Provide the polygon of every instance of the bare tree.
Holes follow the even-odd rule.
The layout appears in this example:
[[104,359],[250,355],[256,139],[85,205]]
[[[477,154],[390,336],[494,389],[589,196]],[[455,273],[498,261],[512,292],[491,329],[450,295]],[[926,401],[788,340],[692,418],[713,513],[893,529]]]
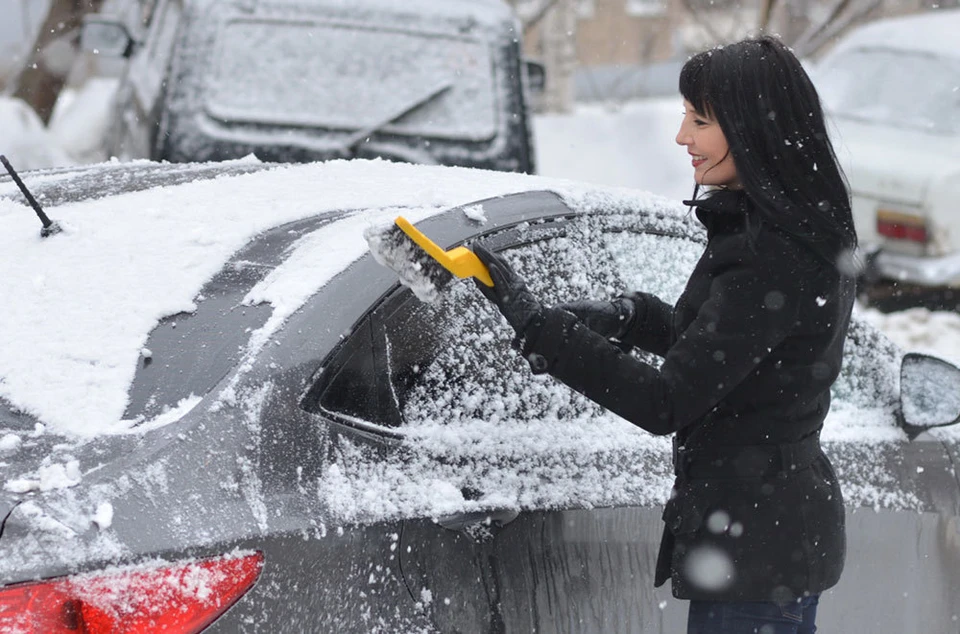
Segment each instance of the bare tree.
[[[529,36],[541,23],[554,6],[560,1],[558,0],[538,0],[531,11],[529,7],[531,0],[508,0],[508,2],[515,10],[520,17],[523,35]],[[520,5],[525,5],[526,10],[520,11]]]
[[14,83],[13,96],[20,98],[34,110],[45,124],[49,121],[58,97],[66,81],[79,44],[79,32],[83,17],[100,9],[104,0],[52,0],[49,10],[22,68]]
[[802,57],[814,54],[833,38],[846,29],[870,17],[881,8],[882,0],[837,0],[825,18],[818,22],[813,24],[792,43],[795,52]]
[[[776,33],[802,57],[814,54],[844,30],[873,16],[883,4],[883,0],[759,0],[755,9],[755,22],[729,19],[730,13],[739,10],[747,15],[740,2],[728,0],[680,0],[689,17],[706,35],[709,42],[697,45],[719,44],[740,38],[747,32],[764,33]],[[815,20],[812,15],[820,16]]]

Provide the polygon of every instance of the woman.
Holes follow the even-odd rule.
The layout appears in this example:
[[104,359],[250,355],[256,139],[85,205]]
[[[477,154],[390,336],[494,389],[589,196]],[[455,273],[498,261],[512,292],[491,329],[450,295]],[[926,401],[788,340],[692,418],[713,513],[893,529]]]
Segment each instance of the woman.
[[[820,447],[819,433],[830,404],[830,387],[837,378],[854,298],[854,281],[849,264],[856,244],[847,189],[827,134],[818,94],[795,56],[777,39],[762,36],[701,53],[687,61],[679,77],[685,112],[676,141],[690,153],[696,186],[691,204],[707,230],[708,244],[675,307],[640,291],[608,301],[581,301],[554,307],[542,306],[504,260],[479,244],[475,251],[489,267],[495,286],[477,285],[514,327],[534,373],[547,373],[653,434],[674,434],[675,485],[663,515],[665,523],[655,584],[671,579],[674,596],[690,600],[688,632],[813,632],[819,594],[838,582],[845,556],[844,509],[836,475]],[[658,370],[621,350],[632,346],[664,356]]]

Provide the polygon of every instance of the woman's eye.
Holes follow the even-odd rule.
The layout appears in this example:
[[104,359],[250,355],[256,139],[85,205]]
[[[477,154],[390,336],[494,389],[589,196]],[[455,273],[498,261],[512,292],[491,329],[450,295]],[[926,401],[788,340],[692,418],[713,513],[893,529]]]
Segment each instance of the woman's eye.
[[694,121],[695,125],[700,126],[704,126],[708,124],[709,123],[701,119],[694,119]]

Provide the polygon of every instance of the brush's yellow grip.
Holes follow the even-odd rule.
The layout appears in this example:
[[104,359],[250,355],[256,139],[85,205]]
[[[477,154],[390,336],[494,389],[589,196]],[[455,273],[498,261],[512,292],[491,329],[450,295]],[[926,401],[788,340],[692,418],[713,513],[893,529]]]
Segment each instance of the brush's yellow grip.
[[396,225],[432,258],[447,270],[459,278],[474,277],[490,287],[494,285],[486,267],[474,253],[465,247],[457,247],[449,251],[445,251],[416,228],[402,216],[398,216],[395,221]]

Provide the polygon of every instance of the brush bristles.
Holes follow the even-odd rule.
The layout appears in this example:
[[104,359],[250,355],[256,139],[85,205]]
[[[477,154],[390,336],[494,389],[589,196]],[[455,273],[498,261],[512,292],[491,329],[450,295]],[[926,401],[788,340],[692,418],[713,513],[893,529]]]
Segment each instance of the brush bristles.
[[395,224],[368,227],[364,232],[364,236],[376,261],[397,273],[402,284],[410,288],[421,301],[432,302],[436,300],[440,293],[454,281],[454,276],[418,246]]

